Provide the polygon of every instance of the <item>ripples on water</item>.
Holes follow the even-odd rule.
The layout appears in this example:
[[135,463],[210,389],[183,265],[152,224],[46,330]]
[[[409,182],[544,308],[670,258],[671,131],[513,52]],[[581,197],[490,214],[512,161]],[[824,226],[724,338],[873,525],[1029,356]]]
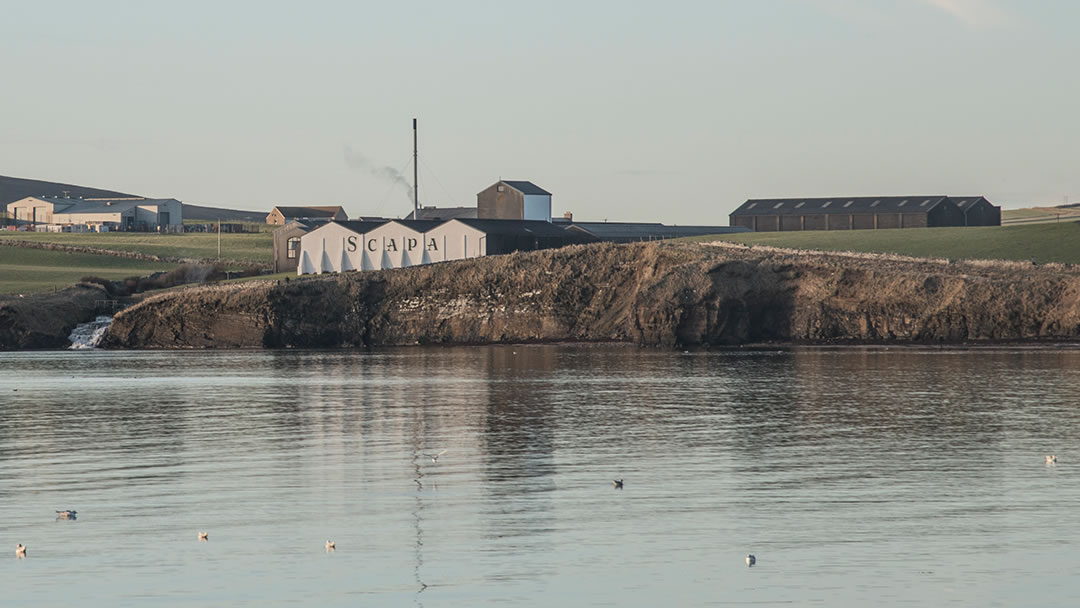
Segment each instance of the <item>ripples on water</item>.
[[[633,348],[544,346],[381,350],[374,352],[61,352],[0,354],[0,519],[9,559],[0,558],[0,588],[10,605],[332,605],[746,605],[1077,605],[1076,480],[1080,351],[1069,349],[820,349],[682,354]],[[77,521],[54,521],[57,509],[78,509]],[[29,547],[26,560],[13,556],[19,541]],[[1059,454],[1056,468],[1042,463],[1047,453]],[[742,560],[751,551],[759,558],[752,570]],[[422,454],[447,449],[436,464]],[[197,542],[198,530],[209,530],[210,542]],[[336,540],[336,552],[323,551],[326,539]]]

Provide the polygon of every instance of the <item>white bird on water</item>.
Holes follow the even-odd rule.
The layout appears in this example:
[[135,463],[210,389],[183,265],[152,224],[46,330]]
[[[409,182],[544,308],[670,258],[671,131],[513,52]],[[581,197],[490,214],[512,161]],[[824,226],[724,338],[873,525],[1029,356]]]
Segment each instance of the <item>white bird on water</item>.
[[325,544],[325,548],[327,552],[336,550],[336,545],[335,541],[327,540]]
[[77,511],[73,510],[66,510],[60,511],[56,511],[57,515],[57,519],[72,520],[77,520]]
[[19,543],[15,551],[16,556],[21,558],[26,556],[27,547]]
[[748,554],[745,560],[749,568],[756,564],[756,557],[752,554]]
[[209,533],[201,531],[197,533],[198,539],[200,541],[208,541],[208,534]]
[[437,463],[439,457],[448,451],[445,449],[435,454],[424,453],[425,456],[430,458],[433,463]]
[[1057,459],[1056,455],[1049,455],[1045,456],[1045,463],[1048,464],[1055,464],[1057,463]]

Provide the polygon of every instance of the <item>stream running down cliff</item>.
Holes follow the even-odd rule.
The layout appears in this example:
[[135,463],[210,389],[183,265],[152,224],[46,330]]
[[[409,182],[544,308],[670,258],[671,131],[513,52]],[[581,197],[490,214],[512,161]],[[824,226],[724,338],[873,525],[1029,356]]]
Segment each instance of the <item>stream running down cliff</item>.
[[95,320],[76,326],[69,336],[71,343],[69,349],[76,350],[97,348],[112,322],[114,317],[104,316],[98,316]]

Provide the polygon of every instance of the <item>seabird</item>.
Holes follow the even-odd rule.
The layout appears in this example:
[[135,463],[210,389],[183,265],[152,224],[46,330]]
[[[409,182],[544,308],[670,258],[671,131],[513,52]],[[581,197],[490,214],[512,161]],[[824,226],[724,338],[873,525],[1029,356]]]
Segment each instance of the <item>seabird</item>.
[[447,452],[446,448],[436,454],[432,454],[424,453],[424,455],[430,458],[432,458],[431,459],[433,463],[437,463],[438,458],[443,454]]
[[1056,455],[1047,455],[1046,457],[1045,455],[1045,460],[1046,464],[1055,464],[1057,463],[1057,459]]
[[756,557],[752,554],[748,554],[745,560],[749,568],[756,564]]
[[325,544],[325,547],[327,551],[333,551],[336,549],[336,545],[335,541],[327,540]]
[[57,515],[57,519],[72,520],[77,520],[77,511],[73,510],[66,510],[60,511],[56,511]]
[[16,547],[15,553],[17,557],[25,557],[26,555],[27,547],[21,544],[17,544],[17,549]]
[[623,489],[623,481],[624,480],[621,479],[617,480],[613,480],[613,485],[615,489]]
[[201,541],[208,541],[208,533],[206,532],[201,532],[201,531],[197,533],[198,535],[198,540]]

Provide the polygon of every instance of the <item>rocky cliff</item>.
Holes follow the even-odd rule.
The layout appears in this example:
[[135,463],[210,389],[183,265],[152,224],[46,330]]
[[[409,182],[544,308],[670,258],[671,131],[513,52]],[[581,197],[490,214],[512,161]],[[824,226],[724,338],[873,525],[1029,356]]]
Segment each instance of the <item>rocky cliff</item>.
[[93,320],[97,314],[97,302],[111,298],[100,285],[80,284],[74,287],[52,293],[23,296],[0,296],[0,350],[47,349],[65,348],[70,345],[68,337],[77,324]]
[[104,343],[113,348],[336,347],[446,343],[463,344],[552,341],[619,341],[651,346],[732,345],[761,342],[830,343],[948,343],[1080,339],[1080,270],[1064,266],[1001,262],[955,262],[862,254],[826,254],[724,244],[713,245],[654,243],[625,245],[599,244],[443,263],[390,271],[349,273],[296,280],[193,288],[156,295],[117,315]]

